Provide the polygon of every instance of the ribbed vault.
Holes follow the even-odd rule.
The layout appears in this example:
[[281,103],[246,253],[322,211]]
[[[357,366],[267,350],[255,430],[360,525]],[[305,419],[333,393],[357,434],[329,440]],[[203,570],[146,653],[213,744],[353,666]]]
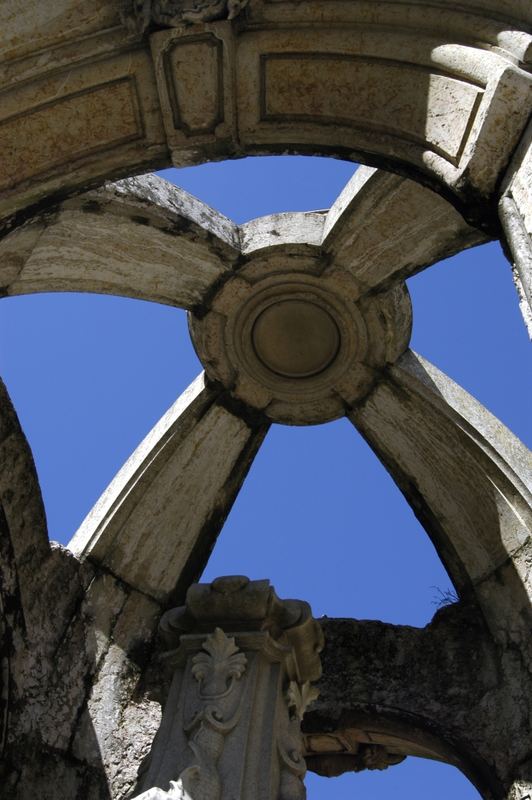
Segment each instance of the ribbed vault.
[[[31,455],[5,392],[0,403],[3,650],[2,712],[5,784],[11,797],[29,797],[39,779],[44,800],[64,786],[64,797],[123,798],[131,792],[158,725],[160,711],[151,656],[158,617],[199,575],[271,421],[307,424],[346,415],[369,442],[429,533],[461,596],[459,607],[417,632],[352,621],[329,621],[321,702],[306,720],[309,764],[323,771],[356,754],[371,733],[385,754],[423,753],[458,764],[488,798],[525,799],[532,785],[529,733],[530,693],[531,457],[525,447],[466,392],[408,348],[411,313],[405,278],[453,253],[501,234],[498,207],[523,300],[530,296],[530,96],[531,11],[520,0],[461,2],[296,2],[250,0],[233,19],[185,18],[178,8],[164,14],[163,3],[60,3],[3,4],[0,184],[4,237],[0,243],[0,282],[5,294],[74,290],[124,294],[188,309],[193,340],[206,370],[173,405],[133,454],[83,523],[67,551],[50,546]],[[257,153],[287,151],[341,156],[392,169],[396,175],[361,167],[329,211],[264,217],[240,227],[153,175],[104,183],[145,169]],[[304,371],[295,352],[284,358],[295,318],[300,330],[308,318],[323,331]]]

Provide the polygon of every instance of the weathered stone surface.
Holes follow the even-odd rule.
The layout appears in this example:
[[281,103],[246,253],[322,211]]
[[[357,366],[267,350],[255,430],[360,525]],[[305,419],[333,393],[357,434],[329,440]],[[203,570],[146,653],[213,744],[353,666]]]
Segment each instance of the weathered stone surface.
[[[489,202],[526,124],[530,105],[530,10],[521,0],[499,4],[466,0],[458,6],[435,0],[428,15],[425,1],[299,3],[252,1],[200,3],[187,15],[188,4],[99,0],[90,14],[77,0],[61,0],[58,8],[31,0],[21,10],[11,2],[3,3],[0,73],[4,89],[0,130],[4,144],[0,160],[1,206],[4,217],[49,197],[170,162],[180,166],[208,159],[265,152],[306,152],[340,155],[407,171],[448,192],[466,205],[472,195],[483,211],[471,208],[472,216],[488,215]],[[131,15],[140,24],[131,32]],[[289,70],[294,80],[284,80]]]
[[290,424],[305,424],[321,422],[343,415],[347,406],[361,400],[371,389],[385,364],[393,363],[405,350],[410,334],[410,308],[402,279],[440,258],[485,239],[485,235],[467,225],[455,210],[438,196],[403,179],[361,167],[329,211],[275,215],[255,220],[240,227],[241,247],[248,260],[221,284],[191,316],[191,330],[195,346],[209,377],[225,386],[235,398],[263,412],[269,419]]
[[379,746],[390,756],[414,755],[439,759],[455,764],[468,775],[485,798],[514,797],[509,791],[515,776],[515,766],[529,755],[529,711],[522,699],[531,696],[531,672],[517,659],[501,658],[502,652],[494,643],[481,615],[473,607],[456,603],[440,610],[425,629],[389,625],[376,621],[322,620],[326,644],[322,655],[323,675],[318,685],[320,695],[303,721],[309,767],[317,770],[335,755],[338,768],[352,769],[354,759],[370,742]]
[[505,188],[499,204],[499,215],[506,239],[505,243],[513,263],[515,281],[525,322],[532,340],[532,145],[532,123],[528,128],[512,161],[505,180]]
[[[161,613],[158,604],[138,592],[128,590],[124,601],[115,607],[115,613],[111,626],[107,624],[108,634],[94,626],[101,638],[100,657],[94,666],[92,686],[81,715],[72,745],[73,754],[81,761],[105,771],[111,797],[122,797],[128,794],[135,784],[138,766],[144,757],[155,734],[160,716],[160,705],[150,701],[147,697],[137,696],[137,687],[149,657],[150,645]],[[102,575],[93,593],[86,600],[86,612],[92,615],[107,604],[119,586],[115,579]]]
[[[0,401],[0,446],[2,450],[0,477],[0,604],[2,619],[0,650],[2,743],[0,770],[3,798],[22,800],[35,795],[44,800],[85,797],[94,800],[122,796],[136,778],[137,763],[133,758],[128,774],[126,754],[132,750],[128,736],[120,743],[121,720],[134,717],[134,709],[141,704],[155,719],[151,730],[146,712],[135,746],[147,752],[157,726],[159,704],[153,712],[147,700],[131,701],[160,613],[157,605],[144,596],[132,594],[109,575],[96,576],[88,563],[82,564],[67,550],[47,541],[45,517],[32,458],[3,386]],[[109,674],[113,674],[114,700],[120,700],[120,714],[109,714]],[[120,652],[121,672],[109,666],[111,647]],[[105,714],[94,698],[98,696],[108,699]],[[116,778],[110,766],[115,764]]]
[[245,7],[250,0],[196,0],[147,0],[142,1],[134,0],[126,7],[125,20],[132,25],[133,29],[142,32],[151,25],[173,27],[180,26],[183,22],[194,23],[210,21],[218,19],[234,19]]
[[[521,648],[529,639],[530,622],[528,573],[518,562],[520,551],[529,545],[532,528],[532,453],[474,399],[433,366],[408,351],[361,406],[353,409],[349,416],[385,465],[431,537],[456,586],[463,592],[476,594],[495,637],[508,646],[511,639]],[[481,590],[482,584],[492,575],[497,577],[486,592]],[[505,581],[500,571],[506,566],[508,571]]]
[[[320,705],[305,719],[309,766],[324,774],[387,767],[410,753],[446,760],[464,769],[488,800],[527,800],[532,791],[530,747],[532,547],[531,455],[507,430],[436,369],[407,352],[410,310],[400,282],[441,258],[500,234],[496,207],[523,302],[530,303],[532,218],[530,129],[532,42],[532,7],[523,0],[432,0],[365,0],[294,3],[283,0],[145,0],[106,0],[0,3],[0,142],[0,209],[3,238],[0,242],[0,286],[5,294],[57,290],[110,291],[192,309],[198,348],[211,383],[198,383],[175,404],[122,470],[73,541],[77,555],[49,543],[33,460],[6,395],[0,394],[0,779],[6,799],[123,800],[151,773],[146,757],[161,719],[163,684],[155,632],[161,612],[198,575],[271,419],[308,424],[347,413],[382,459],[435,543],[463,599],[461,606],[442,612],[425,631],[350,621],[324,621],[328,642]],[[332,155],[388,167],[438,190],[438,196],[401,177],[361,168],[329,211],[275,215],[238,227],[200,202],[151,176],[97,186],[148,168],[269,152]],[[235,315],[262,287],[278,294],[236,331]],[[239,366],[249,355],[280,381],[243,379]],[[344,382],[332,373],[348,350],[359,372]],[[302,762],[280,794],[300,797]],[[281,396],[291,382],[306,413]],[[224,603],[239,586],[225,583]],[[183,782],[173,786],[173,796],[183,797]],[[358,334],[350,351],[348,330]]]
[[465,224],[463,219],[450,204],[434,193],[398,176],[369,168],[360,166],[328,212],[324,227],[323,248],[340,268],[347,270],[367,289],[382,289],[407,278],[419,270],[467,248],[487,241],[486,234]]
[[305,796],[302,780],[306,770],[302,752],[301,721],[307,707],[317,696],[312,684],[321,674],[319,654],[323,645],[322,629],[313,618],[308,604],[296,600],[280,601],[267,580],[249,582],[243,575],[217,578],[212,584],[195,584],[189,588],[186,606],[168,611],[161,620],[161,630],[167,645],[175,648],[164,655],[165,669],[173,668],[174,674],[160,729],[154,742],[146,774],[142,779],[140,798],[187,796],[211,800],[301,798]]
[[221,527],[267,429],[264,423],[251,427],[242,419],[219,405],[220,389],[206,387],[201,374],[150,432],[118,474],[81,526],[68,547],[77,555],[102,565],[129,585],[162,602],[183,589],[202,571]]
[[113,184],[64,203],[53,213],[38,217],[0,242],[2,292],[8,294],[23,294],[44,291],[80,291],[118,294],[190,308],[200,303],[206,292],[222,278],[238,255],[238,230],[231,222],[186,193],[152,175]]
[[82,291],[118,294],[189,308],[199,307],[214,288],[230,278],[242,255],[252,257],[299,245],[320,248],[343,270],[350,272],[365,289],[385,288],[419,270],[462,249],[486,241],[486,234],[466,224],[454,207],[434,193],[398,176],[360,167],[329,212],[287,213],[260,218],[239,226],[184,191],[151,174],[118,182],[61,203],[56,209],[39,216],[0,240],[0,292],[11,295],[47,291]]

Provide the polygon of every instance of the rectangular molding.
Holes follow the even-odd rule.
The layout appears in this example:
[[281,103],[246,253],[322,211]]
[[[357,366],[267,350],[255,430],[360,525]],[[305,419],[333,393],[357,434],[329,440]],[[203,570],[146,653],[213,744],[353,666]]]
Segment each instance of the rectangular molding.
[[135,77],[130,75],[110,82],[88,87],[76,92],[54,99],[10,117],[0,122],[0,174],[2,181],[0,188],[7,189],[25,179],[36,176],[88,154],[144,137],[144,131],[140,111]]
[[431,68],[403,62],[338,53],[300,53],[263,53],[260,59],[260,121],[279,123],[299,120],[320,125],[336,125],[366,129],[403,138],[407,142],[422,145],[427,142],[433,151],[457,167],[483,95],[482,88]]

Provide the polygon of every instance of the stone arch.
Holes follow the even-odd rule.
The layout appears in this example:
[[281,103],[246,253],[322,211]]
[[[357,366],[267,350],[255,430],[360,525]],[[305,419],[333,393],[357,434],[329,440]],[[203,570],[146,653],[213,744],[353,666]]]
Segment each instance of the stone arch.
[[[127,12],[118,0],[101,0],[89,16],[80,3],[64,0],[42,28],[8,1],[4,6],[4,57],[6,76],[0,129],[4,143],[0,173],[3,177],[1,213],[4,219],[95,183],[170,163],[181,165],[257,153],[302,152],[355,158],[406,173],[445,194],[483,226],[494,227],[488,203],[526,124],[531,87],[528,71],[531,50],[530,11],[518,0],[500,6],[472,1],[458,5],[434,2],[428,15],[425,2],[359,3],[328,2],[320,14],[320,31],[313,24],[315,5],[251,0],[234,20],[189,22],[178,13],[164,15],[145,3],[143,13]],[[47,59],[38,57],[45,48]]]
[[[505,798],[514,778],[497,767],[490,736],[483,742],[487,729],[496,737],[499,726],[508,724],[503,706],[508,705],[507,688],[498,682],[499,658],[483,619],[473,605],[455,604],[439,611],[432,622],[423,630],[373,621],[327,620],[323,623],[326,645],[322,658],[324,671],[320,684],[320,698],[304,719],[304,729],[309,769],[328,776],[369,767],[383,769],[411,755],[449,763],[458,768],[473,783],[484,799]],[[527,725],[526,714],[514,716],[515,735],[521,736]]]
[[[493,635],[506,646],[512,638],[521,647],[529,648],[527,631],[530,627],[530,589],[527,565],[530,553],[532,524],[531,509],[532,473],[529,450],[474,399],[428,362],[409,351],[392,369],[388,377],[350,417],[384,463],[432,539],[454,582],[463,595],[473,592],[485,614]],[[509,624],[508,613],[514,620]]]
[[[64,260],[55,271],[49,256],[73,230],[90,236],[90,216],[106,220],[109,244],[116,220],[131,232],[149,228],[153,251],[163,255],[160,271],[134,293],[206,312],[213,293],[240,255],[286,247],[303,259],[324,249],[375,295],[438,259],[483,239],[479,228],[498,235],[495,204],[504,189],[508,241],[527,256],[526,178],[530,173],[530,147],[524,133],[530,106],[531,10],[522,0],[482,0],[372,3],[329,0],[316,32],[316,3],[250,0],[235,19],[187,21],[179,13],[160,16],[160,4],[143,3],[147,15],[125,14],[119,0],[98,0],[89,8],[81,0],[59,0],[50,16],[48,4],[4,2],[3,94],[0,205],[4,232],[17,228],[3,240],[2,285],[9,293],[74,287],[125,293],[134,274],[111,273],[97,252],[81,278]],[[491,691],[493,726],[473,736],[458,725],[451,696],[417,693],[439,708],[421,710],[400,686],[387,702],[403,716],[419,715],[410,730],[438,729],[434,740],[461,743],[446,757],[462,761],[489,798],[522,797],[530,781],[526,703],[515,703],[515,685],[529,687],[530,631],[530,498],[523,449],[480,408],[435,369],[412,354],[394,352],[395,365],[386,368],[363,403],[344,398],[350,418],[362,430],[428,528],[466,600],[473,593],[489,628],[483,666],[496,660],[503,681],[496,688],[470,672],[471,684]],[[149,649],[161,607],[180,595],[201,568],[269,423],[242,402],[200,378],[165,416],[128,463],[85,524],[73,545],[86,564],[47,548],[40,505],[34,527],[21,532],[22,551],[37,540],[36,555],[14,557],[21,575],[31,561],[69,578],[59,625],[44,639],[51,650],[58,636],[71,658],[88,632],[104,631],[105,651],[98,656],[100,673],[126,688],[123,713],[138,713],[129,693],[145,667],[140,651]],[[364,273],[364,258],[352,259],[354,247],[374,248],[353,223],[358,214],[373,214],[392,189],[426,205],[407,181],[383,175],[350,189],[332,213],[303,216],[304,240],[294,241],[291,216],[238,230],[224,224],[206,231],[195,211],[170,202],[154,210],[150,198],[135,193],[121,206],[122,187],[97,192],[84,204],[72,196],[106,180],[164,165],[287,151],[356,158],[407,175],[445,195],[451,205],[433,195],[427,210],[443,214],[432,238],[430,212],[409,238],[404,219],[391,234],[415,250],[415,259],[393,263],[393,245],[374,258],[375,274]],[[88,650],[73,675],[79,718],[64,720],[60,701],[39,725],[49,737],[64,775],[85,769],[91,786],[123,798],[134,784],[127,743],[115,739],[102,698],[86,694],[95,666]],[[212,469],[211,490],[203,504],[185,509],[186,537],[171,554],[145,537],[143,563],[130,560],[119,538],[130,522],[140,535],[154,506],[169,511],[159,519],[162,538],[173,532],[175,503],[164,509],[170,483],[187,474],[175,493],[182,509],[205,469]],[[167,237],[175,234],[186,218],[175,256],[186,262],[187,245],[196,240],[202,250],[202,269],[172,285],[175,262],[167,258]],[[309,720],[309,733],[342,731],[341,710],[322,707]],[[489,750],[503,718],[508,752],[497,764]],[[345,704],[344,722],[364,711],[353,690]],[[382,700],[375,685],[368,696],[369,718],[384,729],[373,713]],[[121,608],[113,621],[93,611],[111,605]],[[34,482],[32,462],[23,446],[21,465]],[[45,679],[62,700],[63,677]],[[408,429],[408,415],[424,417],[416,432]],[[223,468],[209,456],[214,445],[223,451]],[[451,207],[453,203],[477,228],[469,227]],[[448,714],[448,726],[434,722],[435,713]],[[110,636],[121,646],[118,669]],[[75,745],[81,761],[73,765],[71,747]],[[283,232],[272,245],[272,225]],[[81,735],[95,723],[95,738]],[[44,216],[22,225],[39,210]],[[154,732],[153,716],[144,740]],[[19,739],[28,742],[23,722]],[[405,688],[418,691],[420,680]]]

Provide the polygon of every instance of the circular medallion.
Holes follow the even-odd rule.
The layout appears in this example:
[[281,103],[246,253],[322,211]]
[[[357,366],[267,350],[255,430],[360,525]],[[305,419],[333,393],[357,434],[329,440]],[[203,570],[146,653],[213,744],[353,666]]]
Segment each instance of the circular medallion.
[[273,372],[282,376],[294,378],[302,378],[319,374],[331,364],[338,352],[340,341],[340,334],[334,320],[327,311],[314,303],[303,300],[282,300],[268,306],[255,320],[252,330],[252,340],[255,351],[262,363]]
[[403,284],[387,292],[368,296],[350,273],[333,267],[329,273],[318,257],[290,254],[289,267],[278,258],[258,255],[227,280],[212,299],[209,310],[200,317],[189,314],[190,328],[195,348],[209,378],[224,385],[233,397],[262,412],[272,421],[297,425],[321,423],[344,415],[347,408],[363,399],[374,384],[377,373],[400,356],[407,347],[410,334],[411,312],[408,294]]

